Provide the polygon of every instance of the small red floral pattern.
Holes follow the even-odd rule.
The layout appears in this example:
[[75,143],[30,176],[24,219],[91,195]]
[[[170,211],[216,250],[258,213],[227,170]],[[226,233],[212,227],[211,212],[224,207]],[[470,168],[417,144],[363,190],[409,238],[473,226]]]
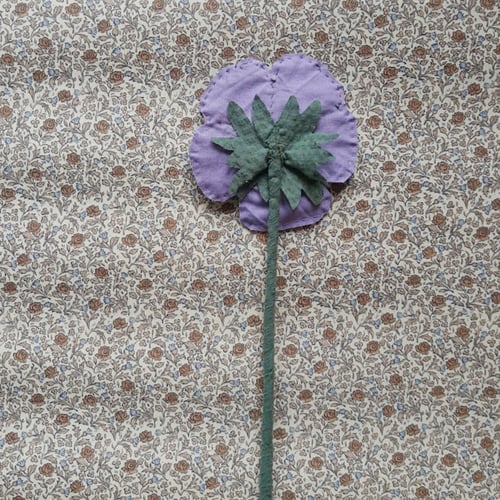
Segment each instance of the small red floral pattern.
[[0,34],[0,333],[0,414],[1,498],[257,499],[262,389],[261,346],[266,234],[251,234],[239,224],[236,203],[212,204],[197,190],[187,155],[193,132],[200,124],[199,99],[213,76],[226,65],[250,56],[270,64],[285,53],[303,52],[323,62],[345,86],[347,104],[358,119],[359,153],[356,175],[343,190],[334,189],[333,209],[317,225],[280,234],[277,303],[274,498],[283,500],[493,498],[498,481],[499,399],[497,356],[500,291],[497,266],[500,199],[498,180],[498,108],[495,99],[495,65],[500,51],[495,29],[496,0],[386,0],[166,1],[0,1],[3,16]]

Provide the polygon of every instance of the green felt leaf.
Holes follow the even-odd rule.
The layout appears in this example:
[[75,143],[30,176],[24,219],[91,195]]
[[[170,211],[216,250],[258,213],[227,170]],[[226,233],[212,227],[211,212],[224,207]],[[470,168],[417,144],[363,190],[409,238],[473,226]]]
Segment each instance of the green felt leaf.
[[303,133],[309,133],[314,131],[318,123],[320,117],[321,111],[321,106],[320,101],[316,100],[301,114],[300,129],[296,132]]
[[[300,201],[301,192],[303,191],[314,205],[319,205],[323,198],[323,187],[324,183],[320,180],[313,180],[302,174],[301,172],[295,171],[285,168],[283,171],[283,179],[287,178],[285,188],[282,183],[282,189],[293,210],[295,209]],[[297,190],[299,194],[298,202],[297,199]]]
[[316,99],[301,115],[296,98],[293,95],[288,101],[278,121],[272,135],[272,142],[280,145],[285,148],[296,141],[301,139],[303,135],[312,133],[318,124],[321,112],[321,103]]
[[230,138],[217,137],[212,139],[212,142],[224,149],[232,152],[228,160],[228,165],[239,171],[234,177],[230,186],[230,193],[234,194],[241,191],[242,187],[252,181],[257,174],[266,168],[267,149],[260,139],[252,123],[247,117],[241,107],[232,100],[227,107],[228,118],[238,136]]
[[274,128],[269,136],[268,143],[274,147],[281,147],[283,150],[293,139],[296,132],[297,123],[300,118],[300,114],[297,99],[293,96],[291,96],[285,106],[280,117],[276,123]]
[[310,200],[316,206],[320,204],[323,198],[324,194],[324,187],[323,183],[311,181],[308,179],[303,179],[302,188],[306,195]]
[[287,146],[301,139],[306,134],[310,134],[317,126],[321,112],[321,106],[319,101],[315,100],[301,115],[297,107],[297,114],[282,125],[287,128],[287,141],[285,145]]
[[249,144],[242,141],[235,148],[229,158],[228,163],[231,167],[238,169],[252,169],[256,167],[265,167],[267,154],[267,149],[259,143],[260,144]]
[[266,170],[258,179],[258,185],[260,196],[265,200],[263,201],[269,202],[269,197],[270,195],[268,175],[267,171]]
[[287,128],[283,125],[290,126],[300,115],[299,108],[297,100],[295,96],[291,96],[288,100],[276,124],[280,128]]
[[[314,150],[321,150],[327,152],[319,145],[325,143],[337,138],[339,134],[321,134],[307,133],[296,137],[294,141],[288,146],[285,153],[291,152],[292,155],[295,155],[298,150],[301,150],[308,153]],[[322,161],[318,158],[311,158],[312,161],[318,160],[320,163],[329,160],[322,160]],[[331,154],[329,152],[330,156],[327,158],[331,158]]]
[[237,191],[237,196],[239,201],[243,200],[248,194],[255,186],[255,183],[251,182],[248,182],[240,187]]
[[228,151],[234,151],[238,146],[241,142],[241,138],[239,137],[215,137],[217,138],[212,138],[211,141],[218,146]]
[[305,146],[295,142],[285,153],[285,165],[301,173],[310,179],[322,182],[327,182],[317,168],[320,165],[328,161],[332,158],[332,155],[327,151],[318,146]]
[[338,138],[340,134],[334,133],[327,134],[325,133],[316,133],[312,134],[311,132],[310,136],[311,136],[309,140],[310,140],[316,144],[323,144],[329,142]]
[[254,180],[247,183],[240,187],[237,192],[238,198],[240,201],[245,198],[252,189],[256,186],[258,187],[259,193],[265,202],[269,202],[269,191],[268,174],[266,169],[256,176]]
[[239,157],[238,156],[230,155],[227,161],[228,165],[236,170],[238,170],[241,168],[240,161],[241,161]]
[[228,105],[227,113],[229,121],[238,135],[243,138],[248,142],[260,142],[258,138],[254,128],[252,124],[245,114],[242,108],[238,104],[233,101],[231,101]]
[[301,182],[299,178],[289,170],[285,168],[282,173],[281,184],[281,189],[293,211],[297,207],[300,201],[302,195],[302,191]]
[[253,125],[257,134],[264,144],[274,127],[275,124],[270,114],[265,105],[259,97],[260,96],[255,96],[254,100],[252,104],[252,117]]
[[255,186],[257,180],[256,178],[259,174],[267,169],[267,162],[263,162],[258,164],[247,163],[244,168],[240,168],[235,174],[229,187],[229,193],[236,194],[241,188],[251,182],[251,187]]

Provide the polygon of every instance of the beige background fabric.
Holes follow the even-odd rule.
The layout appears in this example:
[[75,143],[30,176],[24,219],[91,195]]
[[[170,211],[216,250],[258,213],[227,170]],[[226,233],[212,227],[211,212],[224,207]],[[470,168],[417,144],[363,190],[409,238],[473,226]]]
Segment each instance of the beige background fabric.
[[198,108],[200,95],[219,70],[249,55],[270,65],[284,53],[303,52],[325,63],[344,87],[348,106],[358,119],[359,153],[356,174],[345,189],[335,191],[333,207],[319,224],[280,234],[277,308],[274,498],[286,500],[498,498],[498,328],[500,293],[498,267],[498,108],[495,65],[500,51],[495,0],[429,1],[309,0],[266,1],[116,0],[2,2],[0,6],[0,302],[0,497],[8,499],[253,499],[257,497],[262,384],[260,359],[266,235],[251,233],[239,224],[237,203],[209,203],[196,187],[187,154],[194,129],[202,123]]

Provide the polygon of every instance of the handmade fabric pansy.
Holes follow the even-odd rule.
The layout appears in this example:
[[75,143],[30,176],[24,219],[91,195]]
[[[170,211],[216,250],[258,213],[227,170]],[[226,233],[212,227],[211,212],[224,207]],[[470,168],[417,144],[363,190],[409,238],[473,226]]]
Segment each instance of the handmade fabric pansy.
[[[269,124],[264,107],[274,122],[278,122],[288,102],[290,109],[294,103],[289,103],[290,98],[294,97],[302,114],[316,101],[320,102],[306,117],[316,134],[338,134],[338,138],[322,143],[322,149],[330,153],[332,157],[322,156],[318,171],[328,183],[343,183],[354,173],[357,150],[356,120],[345,106],[343,89],[324,65],[304,55],[286,55],[280,59],[269,69],[259,61],[248,59],[223,69],[212,81],[201,98],[200,109],[206,123],[196,131],[190,151],[193,172],[200,188],[207,197],[214,201],[225,201],[236,194],[229,190],[237,169],[234,152],[230,156],[223,144],[212,142],[213,138],[240,135],[233,127],[227,106],[233,101],[249,119],[256,108],[258,124],[254,124],[257,134],[265,134]],[[280,200],[279,230],[283,230],[315,223],[326,214],[332,204],[329,190],[324,186],[321,203],[315,204],[303,190],[298,205],[293,209],[287,192]],[[267,231],[268,203],[263,197],[262,180],[259,184],[249,191],[239,202],[241,222],[250,230]],[[287,181],[295,173],[292,168],[286,168],[285,175]],[[303,143],[294,140],[295,151],[300,150]],[[264,156],[264,150],[253,150],[254,154]],[[289,115],[282,120],[285,125]],[[256,95],[260,104],[256,104]]]
[[224,69],[216,76],[202,96],[200,107],[206,123],[195,132],[190,151],[191,163],[196,180],[206,196],[215,201],[224,201],[236,195],[240,203],[240,217],[244,225],[252,230],[268,232],[267,253],[267,269],[263,328],[263,360],[264,384],[260,473],[260,500],[272,500],[272,458],[274,379],[274,332],[278,239],[279,231],[311,224],[321,219],[331,206],[331,198],[328,183],[341,183],[346,181],[354,171],[357,149],[356,121],[345,106],[343,90],[324,65],[304,55],[287,55],[277,61],[270,70],[258,61],[248,59]]

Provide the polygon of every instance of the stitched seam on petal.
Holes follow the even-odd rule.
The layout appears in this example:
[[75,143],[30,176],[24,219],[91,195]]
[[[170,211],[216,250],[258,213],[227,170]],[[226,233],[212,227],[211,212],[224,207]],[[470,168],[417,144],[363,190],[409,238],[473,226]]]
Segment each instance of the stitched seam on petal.
[[209,85],[203,94],[202,98],[200,100],[200,105],[199,105],[201,113],[207,121],[207,116],[204,109],[206,103],[209,98],[211,93],[216,86],[222,78],[226,76],[233,71],[239,69],[245,69],[249,65],[254,65],[258,68],[262,69],[266,69],[266,65],[263,63],[252,58],[247,58],[233,65],[223,69],[212,79]]
[[[334,95],[335,95],[335,106],[339,109],[345,105],[344,96],[344,91],[343,87],[333,76],[327,66],[304,54],[299,54],[300,59],[304,60],[312,66],[312,69],[316,70],[331,83],[333,83],[336,87]],[[272,69],[277,68],[276,75],[277,76],[279,72],[279,68],[284,62],[292,60],[296,58],[297,54],[287,54],[283,56],[274,63]]]

